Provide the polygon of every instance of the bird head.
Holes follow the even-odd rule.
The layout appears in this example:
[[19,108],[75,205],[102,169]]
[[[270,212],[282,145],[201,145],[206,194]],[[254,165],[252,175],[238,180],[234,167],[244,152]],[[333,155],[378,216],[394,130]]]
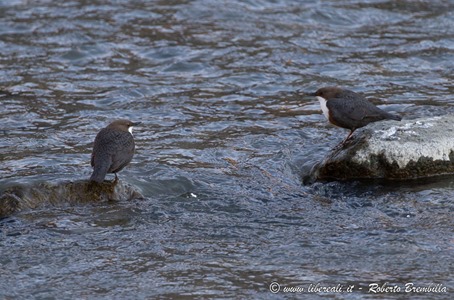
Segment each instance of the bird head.
[[345,91],[341,88],[337,87],[324,87],[319,89],[314,93],[310,95],[312,96],[324,98],[327,102],[329,99],[333,99],[338,97]]
[[106,127],[111,128],[122,131],[129,131],[132,135],[132,129],[133,127],[138,125],[142,123],[140,122],[132,122],[128,120],[122,119],[120,119],[113,122]]

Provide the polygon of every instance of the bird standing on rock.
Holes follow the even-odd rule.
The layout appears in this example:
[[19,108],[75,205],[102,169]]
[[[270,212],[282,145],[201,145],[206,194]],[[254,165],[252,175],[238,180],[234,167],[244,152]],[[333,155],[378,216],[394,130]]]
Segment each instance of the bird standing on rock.
[[91,157],[91,165],[94,169],[92,174],[90,180],[98,183],[102,183],[107,173],[115,173],[115,181],[118,181],[117,173],[130,163],[133,157],[135,146],[132,130],[133,126],[139,125],[140,121],[135,123],[128,120],[121,119],[113,122],[99,132],[95,138],[93,150]]
[[371,103],[364,97],[352,91],[336,87],[325,87],[319,89],[310,96],[315,96],[319,101],[323,113],[330,123],[339,127],[350,129],[350,133],[342,143],[345,143],[352,135],[356,129],[363,127],[372,122],[375,122],[383,120],[395,120],[399,121],[403,118],[397,115],[394,115],[382,110]]

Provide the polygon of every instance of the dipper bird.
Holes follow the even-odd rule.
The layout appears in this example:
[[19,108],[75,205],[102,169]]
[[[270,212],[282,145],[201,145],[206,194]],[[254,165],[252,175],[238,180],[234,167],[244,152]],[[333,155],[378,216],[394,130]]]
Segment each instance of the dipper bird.
[[364,97],[352,91],[336,87],[326,87],[318,89],[313,95],[319,100],[323,113],[330,123],[339,127],[350,129],[350,133],[342,143],[345,143],[352,135],[355,130],[365,126],[370,123],[388,119],[400,121],[401,117],[400,116],[391,114],[382,110],[371,103]]
[[91,165],[94,169],[92,174],[90,180],[98,183],[102,183],[107,173],[115,173],[115,181],[118,180],[117,173],[130,163],[133,157],[135,145],[132,133],[132,127],[140,124],[140,122],[134,123],[128,120],[121,119],[113,122],[99,132],[95,138],[93,150],[91,157]]

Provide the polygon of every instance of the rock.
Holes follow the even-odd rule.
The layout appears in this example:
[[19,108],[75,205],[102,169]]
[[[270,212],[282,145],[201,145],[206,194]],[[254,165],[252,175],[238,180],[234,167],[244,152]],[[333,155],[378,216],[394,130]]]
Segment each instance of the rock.
[[404,180],[437,176],[441,175],[454,174],[454,115],[446,115],[444,116],[398,121],[389,121],[373,123],[355,132],[352,139],[348,141],[343,145],[335,148],[325,157],[324,161],[313,167],[310,177],[314,180],[377,179]]
[[20,197],[13,193],[5,193],[0,196],[0,218],[8,216],[14,213],[15,212],[20,210]]
[[23,185],[18,185],[7,188],[0,196],[0,217],[4,217],[25,209],[31,209],[48,204],[54,205],[73,204],[104,201],[120,201],[136,199],[144,198],[137,188],[129,184],[119,181],[116,183],[104,181],[103,183],[99,184],[84,180],[80,180],[82,181],[53,183],[45,182],[34,184],[29,186]]

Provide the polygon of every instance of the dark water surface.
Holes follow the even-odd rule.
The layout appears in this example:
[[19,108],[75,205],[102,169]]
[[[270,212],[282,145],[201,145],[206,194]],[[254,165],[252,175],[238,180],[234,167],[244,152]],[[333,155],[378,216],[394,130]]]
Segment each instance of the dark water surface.
[[[0,299],[91,299],[202,298],[277,299],[289,297],[352,299],[374,298],[451,299],[454,286],[454,179],[448,178],[423,182],[386,184],[382,182],[320,183],[305,187],[300,181],[307,171],[348,133],[327,124],[316,102],[301,98],[304,93],[325,85],[341,85],[380,100],[381,107],[401,114],[406,119],[454,112],[454,1],[353,1],[309,1],[275,0],[223,1],[208,0],[138,1],[115,0],[37,1],[0,1],[0,190],[14,183],[31,184],[42,181],[77,180],[90,177],[89,158],[96,132],[115,118],[127,118],[144,123],[134,131],[138,150],[131,165],[119,174],[120,179],[140,187],[146,199],[132,201],[70,205],[61,198],[61,205],[46,205],[0,220]],[[325,287],[354,285],[353,293],[284,294],[284,287],[305,287],[318,284]],[[404,293],[406,282],[418,286],[442,284],[449,293]],[[369,294],[369,284],[401,287],[401,293]],[[280,283],[281,291],[275,295],[268,290],[272,282]]]

